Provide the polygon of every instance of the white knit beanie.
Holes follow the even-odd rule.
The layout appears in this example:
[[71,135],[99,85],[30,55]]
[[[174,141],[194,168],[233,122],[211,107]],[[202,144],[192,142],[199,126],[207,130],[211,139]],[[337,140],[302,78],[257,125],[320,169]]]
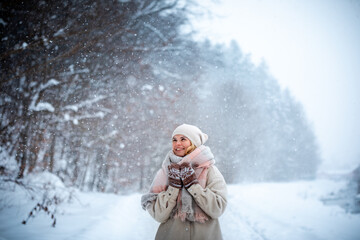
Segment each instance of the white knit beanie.
[[173,137],[178,134],[183,135],[186,137],[197,147],[204,144],[207,140],[208,139],[208,135],[204,133],[197,127],[192,125],[186,124],[182,124],[175,129],[172,135],[172,137]]

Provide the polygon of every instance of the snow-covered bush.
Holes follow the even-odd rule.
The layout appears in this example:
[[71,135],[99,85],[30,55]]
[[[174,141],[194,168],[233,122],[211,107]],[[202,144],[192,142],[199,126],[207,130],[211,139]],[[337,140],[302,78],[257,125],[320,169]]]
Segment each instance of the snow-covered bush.
[[[72,202],[76,196],[76,190],[71,188],[67,188],[57,176],[48,172],[42,172],[38,173],[33,173],[28,175],[22,179],[16,179],[14,180],[5,176],[1,176],[0,183],[0,211],[4,209],[13,207],[21,209],[21,211],[28,211],[27,217],[21,223],[26,224],[30,219],[35,217],[42,212],[48,215],[53,227],[56,225],[56,214],[61,213],[61,204],[65,202]],[[30,201],[33,206],[31,209],[25,209],[21,208],[25,203],[26,207]]]

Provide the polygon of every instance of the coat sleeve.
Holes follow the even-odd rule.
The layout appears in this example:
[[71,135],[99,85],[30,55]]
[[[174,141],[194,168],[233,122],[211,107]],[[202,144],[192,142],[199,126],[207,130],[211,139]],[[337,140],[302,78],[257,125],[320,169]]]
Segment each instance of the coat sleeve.
[[156,200],[152,201],[151,203],[147,205],[146,209],[155,220],[161,223],[162,223],[168,220],[173,209],[176,205],[176,203],[177,197],[179,193],[179,189],[169,186],[167,190],[159,193],[157,196]]
[[206,187],[204,188],[199,184],[192,185],[189,189],[189,193],[191,194],[198,205],[207,215],[214,219],[218,218],[222,215],[225,210],[227,203],[227,189],[225,181],[222,175],[218,169],[214,166],[209,168]]

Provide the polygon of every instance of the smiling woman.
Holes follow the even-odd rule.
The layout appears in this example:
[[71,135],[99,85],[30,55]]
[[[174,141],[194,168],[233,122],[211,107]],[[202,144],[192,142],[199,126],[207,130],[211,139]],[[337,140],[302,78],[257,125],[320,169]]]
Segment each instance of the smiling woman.
[[227,189],[225,181],[222,175],[214,165],[215,161],[210,148],[204,145],[208,138],[207,134],[203,133],[198,127],[186,124],[182,124],[175,129],[172,135],[172,148],[167,155],[162,165],[162,167],[157,173],[150,189],[150,192],[142,196],[141,202],[143,209],[148,211],[155,220],[161,223],[157,232],[155,239],[177,239],[181,240],[192,239],[222,239],[222,236],[218,219],[223,213],[227,204]]
[[172,148],[175,155],[182,157],[194,150],[195,148],[191,141],[183,135],[179,134],[178,134],[174,136],[173,137],[172,144]]

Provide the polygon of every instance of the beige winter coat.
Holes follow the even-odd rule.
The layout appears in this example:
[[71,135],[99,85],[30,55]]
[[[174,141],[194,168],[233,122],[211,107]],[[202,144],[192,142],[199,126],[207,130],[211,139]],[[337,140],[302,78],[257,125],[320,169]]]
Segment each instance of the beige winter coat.
[[204,190],[199,184],[192,185],[188,190],[198,205],[211,219],[210,219],[204,223],[193,222],[187,221],[183,222],[178,219],[170,218],[171,211],[175,207],[179,189],[169,186],[167,190],[158,194],[157,199],[147,206],[147,210],[154,219],[161,223],[157,232],[155,239],[158,240],[165,240],[169,239],[174,240],[186,240],[190,239],[199,240],[217,240],[222,239],[220,226],[218,219],[225,210],[227,202],[227,190],[225,181],[221,173],[215,166],[211,166],[208,171],[206,187]]

